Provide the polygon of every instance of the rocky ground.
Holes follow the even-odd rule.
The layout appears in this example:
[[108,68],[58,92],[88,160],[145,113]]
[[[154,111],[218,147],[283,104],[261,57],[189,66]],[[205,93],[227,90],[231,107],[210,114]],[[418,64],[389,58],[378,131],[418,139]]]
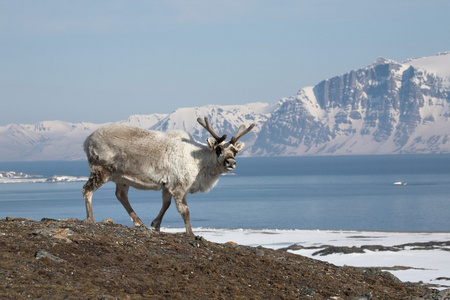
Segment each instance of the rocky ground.
[[108,221],[92,224],[77,220],[56,220],[44,219],[40,222],[15,218],[0,219],[0,299],[205,299],[399,299],[450,299],[450,290],[439,292],[420,285],[403,283],[389,273],[373,269],[362,269],[350,267],[338,267],[328,263],[288,253],[283,251],[237,245],[233,243],[221,244],[212,243],[198,237],[194,239],[183,234],[168,234],[114,224]]

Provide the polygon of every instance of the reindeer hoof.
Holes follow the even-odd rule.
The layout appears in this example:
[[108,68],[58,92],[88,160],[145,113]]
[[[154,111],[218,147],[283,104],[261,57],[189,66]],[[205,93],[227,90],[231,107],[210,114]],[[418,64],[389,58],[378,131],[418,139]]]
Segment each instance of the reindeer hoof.
[[158,224],[154,221],[151,223],[151,228],[154,230],[159,232],[160,230],[160,225]]

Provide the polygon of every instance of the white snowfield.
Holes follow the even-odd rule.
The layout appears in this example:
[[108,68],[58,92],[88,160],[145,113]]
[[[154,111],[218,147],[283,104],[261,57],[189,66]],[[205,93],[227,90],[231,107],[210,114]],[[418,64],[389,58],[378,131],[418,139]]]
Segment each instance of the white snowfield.
[[[219,243],[234,242],[241,245],[258,246],[275,249],[285,248],[295,244],[304,247],[318,247],[314,249],[288,250],[293,253],[325,261],[340,266],[371,267],[381,267],[405,282],[421,282],[434,285],[439,289],[446,289],[450,287],[450,232],[392,232],[358,231],[305,230],[283,230],[219,229],[194,228],[194,233],[210,241]],[[399,251],[372,251],[365,249],[363,253],[344,254],[340,253],[322,256],[312,254],[331,245],[339,247],[360,247],[364,245],[401,246],[400,245],[430,242],[447,242],[447,246],[437,243],[432,246],[418,245],[411,245],[395,248]],[[183,232],[183,228],[163,228],[162,231],[169,232]]]
[[417,68],[423,69],[428,73],[447,79],[444,83],[448,86],[450,83],[450,51],[439,53],[437,55],[428,57],[416,58],[409,59],[403,62],[404,64],[411,65]]

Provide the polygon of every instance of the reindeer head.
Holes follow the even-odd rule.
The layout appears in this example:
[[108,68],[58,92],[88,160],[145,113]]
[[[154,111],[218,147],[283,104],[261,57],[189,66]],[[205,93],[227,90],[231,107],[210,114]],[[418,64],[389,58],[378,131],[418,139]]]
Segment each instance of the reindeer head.
[[240,126],[238,131],[236,135],[232,137],[229,142],[225,142],[227,135],[225,134],[220,138],[213,130],[210,125],[207,117],[205,117],[203,121],[201,118],[197,118],[198,123],[208,131],[214,138],[207,138],[206,142],[211,151],[214,151],[217,158],[218,163],[222,166],[228,171],[233,170],[236,166],[236,162],[235,158],[236,154],[243,150],[245,144],[237,141],[239,139],[253,129],[256,124],[252,124],[247,128],[243,125]]

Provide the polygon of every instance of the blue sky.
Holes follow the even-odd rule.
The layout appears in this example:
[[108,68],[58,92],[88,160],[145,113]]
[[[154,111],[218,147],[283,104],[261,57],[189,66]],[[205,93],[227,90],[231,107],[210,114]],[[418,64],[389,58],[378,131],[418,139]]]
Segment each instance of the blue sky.
[[169,113],[177,108],[215,104],[224,105],[254,102],[274,102],[294,94],[301,88],[317,84],[322,80],[369,65],[381,56],[399,61],[412,57],[430,56],[450,49],[450,1],[424,0],[375,1],[355,0],[268,1],[260,0],[218,1],[214,0],[130,1],[68,1],[60,0],[20,1],[0,0],[0,125],[12,123],[33,123],[46,120],[101,123],[122,120],[133,114]]

